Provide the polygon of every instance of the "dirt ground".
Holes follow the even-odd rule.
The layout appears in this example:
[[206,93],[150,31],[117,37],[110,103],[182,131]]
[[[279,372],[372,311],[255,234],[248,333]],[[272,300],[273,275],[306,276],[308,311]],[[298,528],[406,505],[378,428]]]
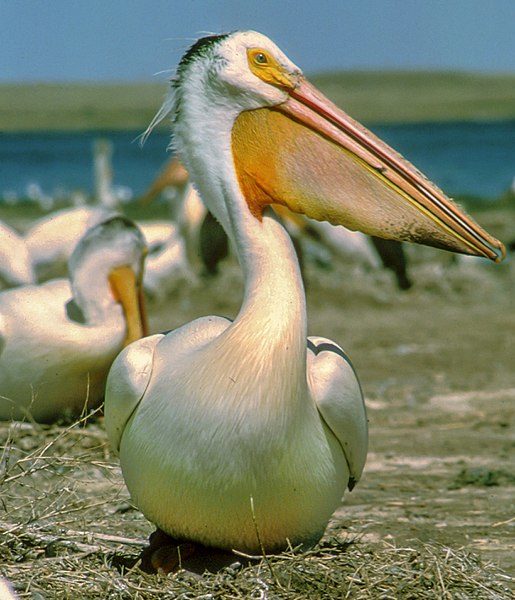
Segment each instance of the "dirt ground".
[[[347,596],[326,591],[284,594],[245,592],[233,582],[233,591],[195,593],[192,588],[173,588],[183,580],[167,583],[167,595],[161,596],[158,583],[137,579],[134,570],[97,589],[90,580],[114,572],[112,556],[135,556],[152,528],[130,504],[117,462],[107,447],[101,418],[80,426],[48,428],[29,424],[2,425],[3,464],[0,509],[0,536],[4,537],[0,557],[0,572],[8,576],[22,598],[91,598],[224,597],[509,598],[510,574],[515,575],[515,470],[514,466],[515,366],[515,259],[498,266],[477,260],[453,262],[443,251],[411,247],[409,251],[414,288],[398,293],[388,272],[370,273],[338,263],[330,271],[307,265],[309,334],[327,336],[340,343],[351,357],[364,388],[370,424],[370,451],[363,479],[335,513],[325,538],[352,541],[353,552],[362,553],[371,572],[380,570],[386,548],[412,549],[423,554],[429,548],[441,548],[444,555],[477,556],[479,572],[467,578],[486,577],[475,591],[454,594],[444,571],[441,590],[426,592],[423,587],[401,593],[399,586],[387,592],[345,587]],[[219,278],[178,288],[162,306],[150,305],[151,331],[169,330],[200,315],[213,314],[235,317],[242,296],[238,265],[229,261]],[[515,236],[513,212],[488,211],[478,218],[505,241]],[[84,594],[72,592],[83,581]]]

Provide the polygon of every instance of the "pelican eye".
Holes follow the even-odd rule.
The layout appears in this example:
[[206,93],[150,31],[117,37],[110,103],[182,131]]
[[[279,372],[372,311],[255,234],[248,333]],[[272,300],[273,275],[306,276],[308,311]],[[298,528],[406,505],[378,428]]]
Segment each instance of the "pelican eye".
[[247,50],[249,60],[254,66],[259,67],[269,67],[273,66],[274,62],[267,51],[259,48],[252,48]]
[[248,65],[253,74],[265,82],[280,88],[293,89],[294,85],[291,75],[277,60],[273,55],[266,50],[261,48],[248,48],[247,53]]

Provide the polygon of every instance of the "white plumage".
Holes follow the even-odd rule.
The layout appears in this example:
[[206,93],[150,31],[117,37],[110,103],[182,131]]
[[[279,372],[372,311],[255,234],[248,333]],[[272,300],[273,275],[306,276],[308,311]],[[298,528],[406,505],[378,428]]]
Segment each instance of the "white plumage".
[[200,39],[180,61],[174,99],[159,112],[159,119],[171,108],[174,120],[174,145],[204,202],[226,230],[243,270],[245,284],[243,303],[234,323],[217,316],[200,318],[166,335],[156,335],[129,346],[114,362],[107,382],[105,420],[109,438],[119,453],[123,474],[133,500],[149,520],[171,536],[223,548],[259,552],[261,542],[267,551],[317,542],[344,492],[360,479],[367,454],[367,423],[362,394],[354,371],[341,348],[329,340],[307,337],[307,320],[304,291],[295,252],[288,234],[265,208],[272,203],[285,204],[290,210],[385,237],[431,243],[500,260],[504,247],[478,227],[408,163],[328,101],[305,80],[300,70],[266,37],[251,31]]
[[[188,168],[208,206],[225,226],[237,248],[246,279],[244,304],[234,323],[218,317],[201,318],[165,336],[157,335],[129,346],[114,363],[107,385],[105,415],[108,434],[119,451],[124,476],[134,501],[151,521],[169,534],[220,547],[255,551],[259,549],[254,519],[268,551],[299,543],[311,544],[319,538],[347,486],[359,480],[366,458],[367,430],[364,404],[356,377],[347,362],[327,348],[317,356],[306,350],[306,318],[304,293],[293,246],[285,230],[270,216],[259,222],[249,213],[235,180],[234,169],[223,144],[229,142],[233,115],[225,103],[214,116],[196,87],[197,103],[190,97],[175,131]],[[216,135],[194,136],[208,122],[217,124]],[[206,171],[218,174],[218,183],[205,178]],[[327,380],[335,377],[343,386],[332,387]],[[258,40],[280,53],[265,37]],[[321,413],[326,412],[330,423],[326,423]]]
[[0,222],[0,290],[34,283],[35,279],[30,253],[28,249],[25,241],[15,230],[4,223]]
[[88,230],[109,217],[113,213],[101,207],[77,207],[57,210],[36,221],[25,234],[25,240],[30,253],[38,281],[44,281],[56,277],[67,276],[67,263],[76,245],[80,239]]
[[129,326],[130,317],[122,297],[117,296],[113,287],[112,274],[119,268],[133,270],[135,283],[141,277],[144,243],[141,233],[125,219],[116,218],[101,224],[89,231],[76,248],[70,260],[70,281],[66,279],[53,280],[42,285],[31,285],[0,293],[0,419],[19,419],[31,417],[37,421],[48,422],[63,416],[79,414],[83,408],[97,406],[102,398],[108,369],[130,335],[129,341],[136,339]]
[[[328,349],[315,357],[311,350],[306,358],[304,306],[300,276],[296,268],[288,278],[273,276],[284,261],[291,261],[295,255],[287,235],[276,222],[267,218],[262,227],[269,229],[265,242],[272,243],[273,260],[261,265],[261,273],[253,280],[240,315],[233,323],[218,317],[201,318],[167,335],[148,338],[129,346],[116,361],[110,373],[106,395],[106,426],[115,446],[121,438],[120,453],[123,473],[134,500],[149,519],[170,534],[219,547],[259,550],[252,516],[251,498],[260,533],[269,549],[284,547],[287,537],[293,543],[312,543],[319,537],[350,480],[358,480],[365,461],[367,429],[363,403],[356,377],[345,361]],[[339,422],[338,437],[322,421],[316,407],[326,407],[330,419]],[[263,310],[263,305],[272,293],[281,310]],[[342,419],[333,419],[334,408],[343,403],[351,405],[341,412]],[[345,386],[333,388],[327,381],[329,373]],[[341,446],[344,442],[350,450],[347,460]]]
[[191,280],[192,276],[186,256],[185,243],[183,238],[180,234],[178,226],[173,223],[164,221],[156,222],[142,222],[138,224],[145,238],[149,251],[146,261],[144,280],[145,291],[152,297],[158,301],[163,301],[169,292],[182,282]]

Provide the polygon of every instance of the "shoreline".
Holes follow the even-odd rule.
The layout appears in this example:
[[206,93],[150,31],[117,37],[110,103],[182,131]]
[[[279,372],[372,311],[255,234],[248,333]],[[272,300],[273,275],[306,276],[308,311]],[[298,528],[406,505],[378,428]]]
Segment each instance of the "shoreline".
[[[310,76],[311,81],[321,89],[327,96],[357,119],[372,124],[386,124],[469,121],[494,121],[515,119],[515,74],[494,74],[430,71],[396,71],[392,72],[351,71],[318,74]],[[153,83],[93,83],[89,82],[57,83],[0,83],[0,132],[73,131],[87,131],[144,129],[157,111],[167,90],[168,81]]]

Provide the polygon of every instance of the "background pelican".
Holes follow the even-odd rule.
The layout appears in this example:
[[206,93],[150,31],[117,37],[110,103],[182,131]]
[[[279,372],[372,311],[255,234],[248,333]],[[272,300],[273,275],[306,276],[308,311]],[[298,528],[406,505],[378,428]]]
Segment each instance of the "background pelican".
[[[175,145],[205,203],[225,228],[237,252],[245,277],[244,300],[235,322],[215,316],[198,319],[166,335],[155,335],[130,345],[116,360],[109,375],[106,394],[106,426],[113,447],[119,451],[123,475],[135,503],[158,528],[177,540],[189,540],[210,546],[256,552],[261,548],[270,551],[317,541],[347,487],[352,488],[361,476],[367,452],[367,423],[359,382],[343,350],[328,339],[306,338],[307,320],[302,282],[292,244],[284,228],[265,211],[269,204],[285,204],[290,210],[388,238],[430,244],[456,251],[501,260],[504,251],[502,245],[480,228],[407,162],[326,99],[304,79],[301,71],[266,37],[254,32],[240,32],[200,39],[183,57],[178,68],[174,99],[158,115],[162,118],[172,106]],[[151,547],[151,564],[166,570],[174,564],[167,549]]]
[[387,240],[373,236],[367,236],[359,231],[352,231],[342,226],[334,226],[327,222],[321,222],[309,219],[309,229],[315,232],[318,238],[339,258],[345,260],[351,260],[355,263],[370,269],[377,269],[382,266],[392,271],[395,275],[398,288],[404,290],[409,289],[412,285],[407,270],[407,260],[401,244],[392,240]]
[[30,254],[25,241],[14,229],[0,221],[0,290],[3,289],[34,283],[35,278]]
[[111,213],[102,207],[82,207],[65,208],[51,213],[37,220],[25,234],[25,240],[30,253],[38,281],[44,281],[52,278],[65,276],[68,261],[77,243],[88,230],[109,217]]
[[[177,224],[178,232],[182,239],[189,269],[193,272],[199,272],[202,265],[209,271],[206,261],[213,259],[216,263],[220,259],[217,245],[213,243],[209,230],[210,220],[204,227],[208,212],[198,193],[189,181],[189,176],[186,170],[176,156],[166,163],[164,167],[140,199],[143,204],[147,204],[164,192],[169,201],[171,218]],[[227,244],[225,240],[225,254],[227,251]]]
[[185,244],[176,224],[166,221],[156,221],[154,222],[139,222],[138,225],[144,236],[148,249],[148,253],[145,265],[144,282],[144,289],[150,296],[158,301],[163,301],[171,290],[180,282],[184,282],[191,279],[191,273],[186,256]]
[[93,227],[80,241],[69,260],[70,280],[58,279],[39,286],[28,286],[0,293],[0,419],[21,419],[30,416],[39,422],[48,422],[62,416],[77,414],[84,408],[97,406],[102,399],[107,372],[115,357],[125,345],[139,338],[147,332],[139,290],[143,273],[145,246],[142,235],[134,224],[124,218],[117,217]]
[[91,228],[116,213],[112,212],[120,205],[112,184],[113,172],[111,159],[113,150],[111,141],[104,139],[97,139],[93,145],[93,168],[96,205],[65,208],[53,212],[37,220],[25,234],[25,240],[29,249],[38,281],[44,281],[52,278],[65,276],[68,262],[70,256],[81,237]]

